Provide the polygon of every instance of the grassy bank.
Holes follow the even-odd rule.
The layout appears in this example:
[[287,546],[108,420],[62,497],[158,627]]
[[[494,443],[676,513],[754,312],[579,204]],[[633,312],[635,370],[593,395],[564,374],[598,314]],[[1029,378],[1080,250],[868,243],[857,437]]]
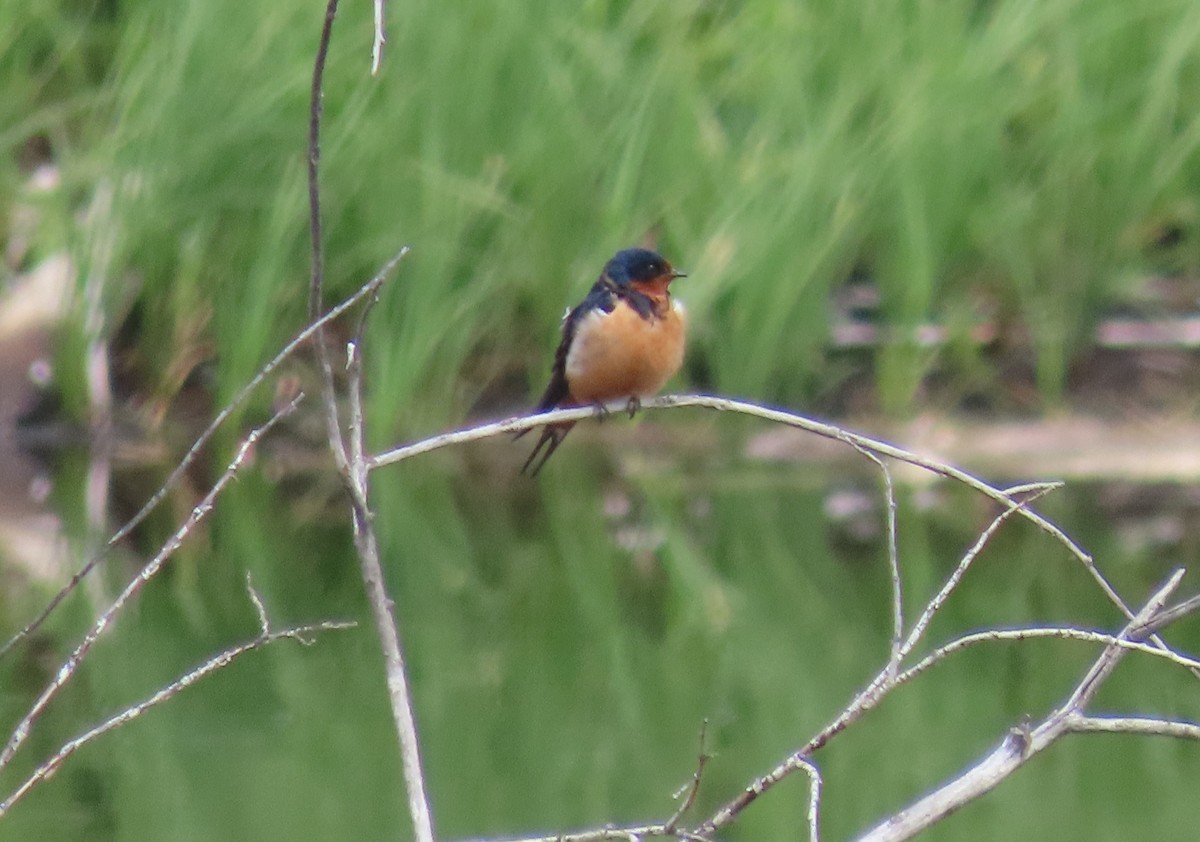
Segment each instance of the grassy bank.
[[[1092,320],[1129,294],[1132,280],[1160,269],[1189,272],[1197,263],[1200,8],[1183,0],[1058,2],[844,5],[840,3],[487,4],[453,11],[422,1],[393,10],[388,58],[381,79],[366,77],[370,9],[347,3],[336,31],[326,104],[325,189],[331,295],[352,288],[403,242],[415,252],[386,297],[372,345],[377,433],[455,421],[486,390],[543,378],[561,309],[580,295],[613,249],[649,238],[694,274],[682,292],[695,321],[690,378],[705,387],[801,406],[837,381],[839,369],[826,363],[828,294],[854,273],[874,281],[895,340],[877,351],[878,388],[887,409],[908,409],[924,374],[934,365],[978,366],[974,353],[935,355],[904,338],[920,322],[936,321],[962,332],[982,311],[1027,330],[1043,398],[1053,403]],[[74,102],[78,119],[52,126],[54,158],[64,169],[72,215],[106,184],[117,197],[106,223],[117,245],[110,261],[94,266],[95,250],[78,249],[86,270],[106,272],[109,315],[115,324],[137,309],[147,372],[169,394],[181,363],[215,346],[222,392],[241,381],[302,318],[307,254],[303,173],[306,95],[318,15],[294,3],[259,7],[218,0],[167,6],[143,3],[91,14],[115,42],[110,55],[57,63],[57,80],[8,125],[5,184],[13,184],[17,152]],[[8,59],[4,89],[26,91],[46,66]],[[17,31],[57,31],[46,10],[13,8]],[[60,53],[87,36],[72,3],[57,10],[75,28],[46,44]]]

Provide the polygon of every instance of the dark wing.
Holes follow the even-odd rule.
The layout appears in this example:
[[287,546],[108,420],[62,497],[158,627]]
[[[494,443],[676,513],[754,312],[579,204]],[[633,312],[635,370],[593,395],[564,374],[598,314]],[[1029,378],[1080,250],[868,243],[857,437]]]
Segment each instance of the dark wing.
[[569,311],[563,320],[561,340],[556,351],[551,378],[542,397],[535,407],[536,412],[545,412],[558,406],[569,397],[569,389],[565,371],[567,358],[579,324],[583,317],[596,308],[611,313],[616,303],[616,297],[613,287],[606,277],[602,276],[593,286],[581,304]]
[[[611,313],[616,303],[616,297],[611,280],[603,274],[589,292],[581,304],[569,311],[563,320],[561,340],[555,354],[551,378],[542,397],[534,408],[534,412],[545,412],[562,405],[570,396],[565,370],[567,358],[579,324],[583,317],[596,308]],[[546,425],[534,449],[521,469],[523,475],[541,454],[541,458],[530,473],[530,477],[536,475],[573,426],[574,422]],[[514,435],[515,441],[529,430],[523,430]]]

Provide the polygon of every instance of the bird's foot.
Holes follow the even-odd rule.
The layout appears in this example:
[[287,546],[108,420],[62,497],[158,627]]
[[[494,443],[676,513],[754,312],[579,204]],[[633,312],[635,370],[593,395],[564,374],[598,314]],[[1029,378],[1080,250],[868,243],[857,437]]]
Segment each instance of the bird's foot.
[[641,399],[637,396],[632,396],[628,399],[627,406],[627,410],[630,418],[632,419],[641,408]]
[[597,419],[602,422],[608,419],[611,414],[605,403],[599,401],[593,402],[593,407]]

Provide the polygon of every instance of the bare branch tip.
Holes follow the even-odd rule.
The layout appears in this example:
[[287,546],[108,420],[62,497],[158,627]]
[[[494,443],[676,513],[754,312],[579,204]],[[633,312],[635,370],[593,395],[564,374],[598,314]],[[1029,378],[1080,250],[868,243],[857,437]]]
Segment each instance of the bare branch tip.
[[246,575],[246,585],[248,596],[255,609],[259,623],[260,631],[260,638],[264,640],[268,639],[271,635],[268,615],[265,606],[261,597],[253,586],[251,573],[247,570]]

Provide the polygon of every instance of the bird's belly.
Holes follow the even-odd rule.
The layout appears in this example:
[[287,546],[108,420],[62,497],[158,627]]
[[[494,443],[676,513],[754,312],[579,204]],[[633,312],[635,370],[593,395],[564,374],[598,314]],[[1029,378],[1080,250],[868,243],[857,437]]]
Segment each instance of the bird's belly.
[[648,397],[656,393],[681,367],[684,349],[684,320],[682,306],[675,301],[663,318],[644,318],[622,301],[610,314],[598,309],[587,315],[578,326],[565,362],[565,373],[571,397],[577,404],[596,403],[632,397]]

